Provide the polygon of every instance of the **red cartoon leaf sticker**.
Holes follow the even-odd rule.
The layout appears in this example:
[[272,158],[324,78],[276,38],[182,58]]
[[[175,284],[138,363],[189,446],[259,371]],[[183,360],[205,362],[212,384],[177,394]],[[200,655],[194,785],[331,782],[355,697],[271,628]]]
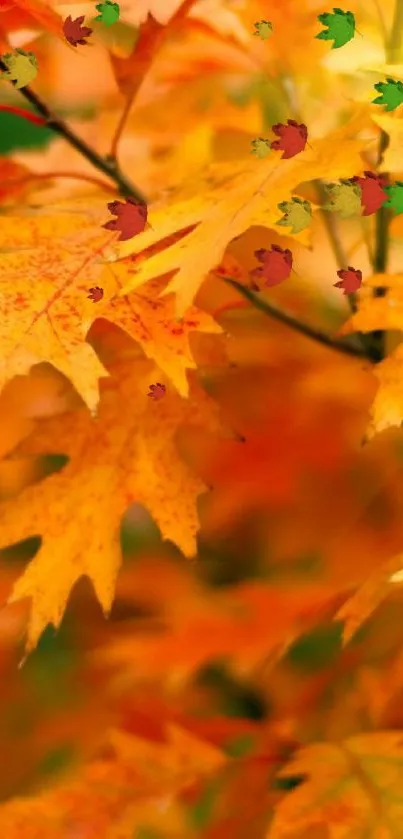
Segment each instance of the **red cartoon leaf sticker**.
[[299,124],[294,120],[288,119],[286,124],[280,123],[272,126],[272,131],[280,138],[271,143],[272,150],[279,150],[283,151],[282,159],[289,159],[304,150],[307,141],[308,131],[305,124]]
[[350,182],[358,185],[361,189],[361,203],[363,208],[362,215],[365,216],[376,213],[384,203],[388,200],[388,196],[384,189],[387,184],[387,180],[384,176],[376,174],[370,171],[364,171],[364,177],[355,176],[349,180]]
[[147,220],[148,211],[146,205],[137,201],[132,198],[128,198],[125,202],[115,201],[108,203],[108,209],[116,218],[102,225],[105,229],[113,231],[120,231],[120,235],[117,241],[125,241],[130,239],[144,230]]
[[89,289],[89,294],[87,295],[88,299],[92,300],[94,302],[99,302],[103,297],[103,290],[101,287],[97,286]]
[[151,384],[150,389],[147,395],[155,401],[157,401],[163,398],[166,392],[166,386],[158,382],[155,384]]
[[282,282],[288,278],[292,269],[293,259],[290,249],[284,249],[277,245],[272,245],[271,250],[259,249],[255,251],[255,256],[262,264],[251,271],[250,274],[251,278],[256,279],[265,278],[265,286],[275,286]]
[[343,289],[344,295],[356,292],[360,288],[362,281],[362,272],[358,269],[354,269],[351,265],[346,269],[341,269],[337,271],[337,275],[340,277],[340,281],[334,284],[335,287]]
[[74,19],[74,21],[70,14],[65,20],[63,24],[63,31],[67,41],[73,46],[82,45],[87,45],[87,39],[92,33],[92,29],[82,25],[84,21],[84,14]]

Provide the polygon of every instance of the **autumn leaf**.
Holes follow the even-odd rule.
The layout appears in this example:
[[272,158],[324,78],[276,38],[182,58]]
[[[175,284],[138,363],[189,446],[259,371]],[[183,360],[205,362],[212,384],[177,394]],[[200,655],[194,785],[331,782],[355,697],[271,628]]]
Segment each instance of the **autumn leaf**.
[[333,12],[328,12],[318,15],[318,21],[327,28],[315,36],[317,39],[326,40],[333,40],[332,50],[343,46],[354,37],[355,29],[355,19],[354,14],[350,11],[345,11],[339,8],[333,8]]
[[402,165],[401,162],[401,149],[403,141],[403,121],[395,113],[393,116],[376,113],[371,115],[371,119],[389,136],[389,143],[383,155],[382,161],[382,165],[385,171],[392,172],[401,172]]
[[[135,243],[117,245],[115,251],[119,259],[133,253],[140,254],[144,249],[191,224],[197,224],[196,228],[174,244],[140,263],[137,273],[122,291],[122,295],[139,287],[147,280],[180,269],[167,286],[164,293],[176,292],[177,296],[177,314],[181,316],[194,298],[207,273],[220,263],[227,244],[254,224],[277,229],[279,200],[289,200],[298,184],[312,179],[348,177],[354,171],[362,169],[361,151],[365,148],[366,142],[348,139],[351,128],[345,126],[322,140],[315,140],[314,147],[289,160],[277,161],[271,155],[267,160],[247,165],[243,164],[233,176],[230,188],[226,179],[223,184],[211,189],[205,199],[189,199],[178,204],[177,210],[171,200],[168,207],[156,210],[153,216],[154,233],[143,233],[136,237]],[[221,169],[227,175],[227,165],[216,169],[216,178]]]
[[403,211],[403,181],[397,181],[393,184],[391,184],[384,187],[384,190],[388,196],[388,200],[386,202],[384,206],[392,209],[395,215],[400,215]]
[[379,94],[372,102],[375,104],[385,106],[385,110],[390,111],[395,110],[403,101],[403,85],[402,81],[391,78],[387,78],[386,82],[379,82],[374,85]]
[[[125,331],[130,337],[139,343],[148,358],[152,359],[170,380],[184,398],[188,395],[187,370],[197,368],[191,350],[190,339],[192,331],[208,333],[221,333],[222,329],[210,315],[195,306],[188,309],[183,319],[179,322],[175,313],[175,300],[173,295],[161,297],[167,281],[156,280],[151,281],[129,297],[119,297],[119,291],[128,281],[136,266],[129,260],[113,264],[105,269],[99,280],[104,290],[103,300],[97,303],[97,316],[101,316]],[[94,317],[92,307],[87,317],[83,311],[83,325],[89,327]]]
[[297,198],[293,198],[291,202],[282,202],[277,206],[285,216],[277,222],[278,225],[283,226],[291,226],[291,233],[298,233],[305,229],[312,222],[312,207],[309,201]]
[[357,184],[347,180],[339,183],[325,185],[325,189],[329,196],[329,202],[323,205],[322,209],[332,212],[337,212],[341,218],[348,218],[354,215],[361,215],[362,211],[361,194],[361,187]]
[[251,153],[255,155],[260,159],[263,159],[269,155],[271,147],[270,140],[266,138],[260,137],[252,140],[251,146],[252,144],[252,149]]
[[32,22],[34,26],[39,24],[47,32],[49,32],[64,40],[62,29],[63,21],[59,14],[47,3],[40,0],[13,0],[12,4],[31,17]]
[[302,748],[280,773],[280,777],[295,776],[308,778],[300,786],[288,793],[277,806],[273,823],[266,839],[282,839],[289,834],[290,824],[295,832],[305,830],[319,823],[327,825],[330,839],[348,839],[352,836],[362,839],[370,834],[391,839],[401,833],[401,807],[399,790],[403,780],[403,739],[400,731],[379,731],[374,733],[360,734],[338,743],[315,743]]
[[19,496],[18,505],[10,501],[0,506],[0,537],[3,547],[36,534],[42,535],[42,546],[13,589],[11,603],[27,596],[32,600],[27,645],[31,650],[49,621],[59,626],[70,590],[82,575],[87,575],[105,612],[109,611],[113,600],[116,577],[121,561],[119,531],[122,516],[132,502],[143,504],[154,518],[164,539],[172,540],[188,557],[196,551],[195,539],[198,526],[196,499],[206,487],[181,460],[176,447],[176,434],[181,423],[205,423],[216,428],[216,419],[209,400],[185,402],[171,388],[157,405],[146,396],[150,376],[149,362],[140,361],[119,368],[119,378],[102,380],[102,393],[99,416],[95,421],[86,409],[44,423],[42,436],[33,437],[26,443],[27,451],[62,452],[70,458],[62,471],[23,491]]
[[355,176],[351,179],[351,183],[360,187],[361,193],[362,215],[367,216],[377,212],[380,207],[384,205],[388,197],[386,190],[387,179],[382,175],[378,175],[370,171],[364,171],[364,177]]
[[98,378],[106,373],[91,347],[85,341],[87,328],[83,323],[83,314],[89,304],[93,310],[93,303],[87,303],[88,286],[97,285],[103,266],[100,255],[108,241],[108,234],[100,230],[99,224],[103,208],[102,202],[88,203],[80,210],[76,203],[73,211],[59,210],[52,207],[52,212],[32,212],[24,216],[12,215],[3,216],[0,237],[0,260],[1,274],[0,287],[1,335],[0,385],[15,375],[27,372],[33,364],[47,360],[68,377],[91,409],[95,410],[98,400]]
[[90,299],[94,302],[98,302],[102,299],[103,295],[103,289],[98,286],[97,286],[95,287],[94,287],[89,290],[89,294],[87,295],[88,299]]
[[292,269],[293,259],[290,249],[284,249],[277,245],[273,245],[270,250],[260,249],[254,252],[256,257],[262,265],[252,270],[250,275],[254,280],[265,278],[265,285],[269,287],[274,286],[282,282],[289,277]]
[[102,225],[105,229],[113,231],[120,231],[118,241],[126,241],[144,230],[147,220],[147,206],[129,197],[124,202],[116,201],[108,203],[108,208],[111,214],[116,215],[116,219],[110,221]]
[[31,52],[27,53],[18,48],[13,54],[2,55],[2,60],[9,70],[3,72],[0,78],[6,80],[14,82],[16,88],[19,89],[29,85],[35,78],[37,74],[38,68],[37,60],[35,54]]
[[306,145],[308,134],[307,127],[303,124],[298,124],[295,120],[289,119],[286,125],[280,123],[272,126],[272,130],[280,139],[271,142],[271,149],[283,151],[282,159],[290,159],[304,150]]
[[334,284],[335,287],[343,289],[344,294],[351,294],[356,292],[360,288],[362,280],[362,272],[358,269],[354,269],[351,265],[346,269],[339,269],[336,274],[340,277],[340,281]]
[[74,19],[69,15],[65,20],[63,24],[63,31],[67,41],[74,47],[87,44],[87,39],[92,33],[92,28],[82,25],[86,16],[82,15]]
[[164,397],[166,392],[166,386],[160,382],[150,385],[150,389],[147,395],[155,401],[158,401]]
[[96,10],[100,13],[95,18],[96,21],[100,21],[107,26],[111,25],[118,21],[120,16],[120,9],[119,5],[111,0],[105,0],[105,2],[100,3],[95,6]]
[[273,29],[272,23],[266,20],[262,20],[254,23],[255,32],[253,34],[257,36],[263,40],[266,40],[271,37]]

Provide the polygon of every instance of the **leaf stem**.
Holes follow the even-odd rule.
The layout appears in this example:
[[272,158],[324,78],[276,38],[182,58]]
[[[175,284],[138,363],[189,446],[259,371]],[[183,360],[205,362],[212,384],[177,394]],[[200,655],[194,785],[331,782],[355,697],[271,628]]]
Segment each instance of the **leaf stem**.
[[330,336],[321,330],[302,322],[257,296],[253,291],[232,278],[220,277],[229,285],[230,285],[246,298],[255,308],[259,310],[303,335],[329,348],[348,355],[366,359],[373,363],[379,360],[376,355],[365,349],[348,343],[343,340],[335,339]]
[[[130,182],[128,178],[122,173],[116,160],[102,157],[73,131],[65,122],[52,112],[39,96],[30,89],[29,85],[18,89],[24,97],[46,121],[47,126],[63,138],[96,168],[112,180],[122,196],[132,197],[142,203],[146,203],[146,199],[138,187]],[[0,58],[0,67],[1,71],[7,71],[7,67]]]

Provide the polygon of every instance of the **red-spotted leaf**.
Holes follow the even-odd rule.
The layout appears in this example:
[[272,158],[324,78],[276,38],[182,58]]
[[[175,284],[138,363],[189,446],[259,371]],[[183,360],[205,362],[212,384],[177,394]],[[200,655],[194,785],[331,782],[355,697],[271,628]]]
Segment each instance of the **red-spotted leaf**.
[[255,250],[255,256],[262,264],[251,271],[250,274],[252,281],[263,278],[265,279],[265,285],[269,287],[277,285],[288,278],[292,269],[293,259],[290,249],[284,249],[277,245],[272,245],[271,250],[261,249]]
[[308,131],[305,124],[299,124],[294,120],[289,119],[286,124],[280,123],[272,126],[272,131],[280,138],[271,143],[272,150],[279,150],[283,151],[282,159],[288,159],[296,155],[305,149],[308,135]]
[[344,294],[350,294],[356,292],[360,288],[362,281],[362,272],[358,269],[354,269],[351,265],[346,269],[341,269],[337,271],[337,275],[340,277],[340,281],[334,284],[334,286],[343,290]]
[[137,201],[132,198],[128,198],[125,202],[115,201],[108,203],[108,210],[117,217],[101,226],[110,231],[120,231],[119,241],[125,241],[130,239],[144,230],[147,220],[148,211],[146,205]]
[[63,24],[63,31],[67,41],[73,46],[82,45],[87,45],[87,39],[92,33],[92,29],[82,25],[84,21],[84,14],[74,19],[74,21],[70,14],[65,20]]
[[350,179],[350,182],[358,185],[361,189],[361,203],[363,208],[362,215],[365,216],[376,213],[388,199],[388,196],[384,189],[387,184],[387,179],[383,176],[366,170],[363,177],[356,176]]

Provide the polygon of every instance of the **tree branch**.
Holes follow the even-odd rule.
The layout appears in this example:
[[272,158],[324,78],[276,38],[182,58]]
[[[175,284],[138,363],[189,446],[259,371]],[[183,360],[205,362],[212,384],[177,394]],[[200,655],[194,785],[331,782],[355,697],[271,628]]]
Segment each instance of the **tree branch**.
[[[131,197],[142,203],[146,203],[146,199],[138,187],[132,183],[121,171],[117,161],[102,157],[73,131],[65,122],[52,112],[37,94],[33,92],[29,86],[18,89],[24,97],[46,121],[47,126],[57,134],[64,138],[68,143],[80,153],[96,168],[112,180],[122,196]],[[0,58],[0,67],[1,71],[7,71],[7,65]]]
[[257,309],[303,335],[331,349],[348,355],[366,359],[375,364],[379,359],[375,352],[347,343],[342,338],[341,340],[333,338],[321,330],[307,324],[303,323],[264,300],[263,300],[251,290],[237,281],[226,277],[220,277],[226,283],[234,288],[248,300]]

